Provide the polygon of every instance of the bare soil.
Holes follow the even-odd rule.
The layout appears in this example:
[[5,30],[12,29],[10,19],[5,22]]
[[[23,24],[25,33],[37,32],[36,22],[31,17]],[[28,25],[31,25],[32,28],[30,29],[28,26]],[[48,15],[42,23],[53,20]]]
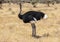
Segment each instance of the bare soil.
[[[19,10],[20,12],[19,5],[17,4],[13,4],[12,2],[10,6],[8,3],[4,3],[2,7],[4,9],[0,9],[0,42],[60,42],[60,4],[51,5],[49,8],[46,4],[41,4],[37,3],[36,6],[36,8],[34,8],[31,4],[27,3],[23,4],[22,14],[28,11],[32,10],[37,11],[41,11],[48,15],[48,18],[46,20],[42,19],[38,21],[36,21],[38,22],[34,24],[36,24],[37,35],[41,36],[43,37],[36,39],[38,38],[34,38],[30,35],[33,35],[31,34],[32,32],[31,28],[32,30],[31,25],[30,23],[23,23],[23,21],[22,20],[18,18]],[[48,33],[48,37],[47,35]]]

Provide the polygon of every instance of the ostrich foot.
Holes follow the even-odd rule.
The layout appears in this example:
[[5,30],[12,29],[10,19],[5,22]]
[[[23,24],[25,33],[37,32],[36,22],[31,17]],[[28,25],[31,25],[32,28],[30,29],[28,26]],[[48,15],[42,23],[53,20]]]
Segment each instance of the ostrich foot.
[[32,35],[32,37],[37,38],[41,38],[41,36],[36,35]]

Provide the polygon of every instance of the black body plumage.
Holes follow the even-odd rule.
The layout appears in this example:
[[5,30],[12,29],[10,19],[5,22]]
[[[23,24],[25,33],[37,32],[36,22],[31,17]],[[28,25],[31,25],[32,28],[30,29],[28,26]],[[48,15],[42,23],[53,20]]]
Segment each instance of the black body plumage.
[[18,17],[23,20],[24,23],[28,23],[33,20],[34,21],[35,21],[34,18],[37,20],[39,20],[43,18],[45,14],[42,12],[33,11],[29,11],[23,14],[24,15],[19,14]]

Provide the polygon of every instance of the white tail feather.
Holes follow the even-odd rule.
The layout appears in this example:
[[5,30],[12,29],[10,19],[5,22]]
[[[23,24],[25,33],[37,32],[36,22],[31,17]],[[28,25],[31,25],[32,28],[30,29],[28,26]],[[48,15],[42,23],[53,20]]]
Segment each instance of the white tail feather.
[[46,16],[45,14],[44,19],[48,18],[47,14]]

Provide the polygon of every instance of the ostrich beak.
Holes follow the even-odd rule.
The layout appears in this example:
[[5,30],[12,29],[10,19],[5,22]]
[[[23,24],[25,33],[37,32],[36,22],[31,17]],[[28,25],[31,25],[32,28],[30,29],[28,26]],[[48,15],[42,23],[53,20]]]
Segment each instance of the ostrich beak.
[[44,18],[45,19],[49,18],[48,17],[45,13]]

